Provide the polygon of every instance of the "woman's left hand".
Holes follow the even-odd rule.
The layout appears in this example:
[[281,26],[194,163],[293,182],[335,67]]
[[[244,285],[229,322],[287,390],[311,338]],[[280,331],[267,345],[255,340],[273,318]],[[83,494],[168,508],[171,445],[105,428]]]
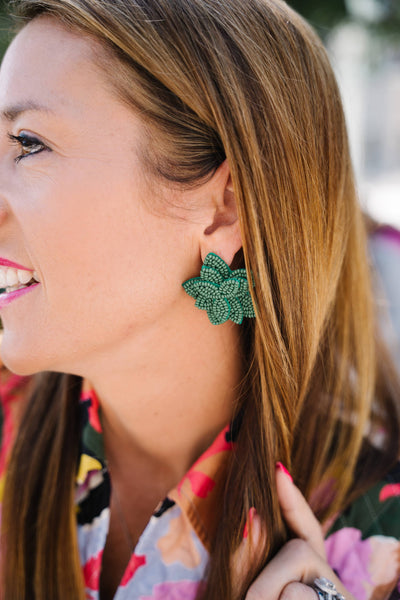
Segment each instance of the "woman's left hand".
[[[287,542],[262,571],[249,588],[245,600],[318,600],[318,593],[311,587],[316,577],[325,577],[334,583],[338,592],[345,596],[346,600],[355,600],[345,588],[327,563],[321,526],[300,491],[293,483],[290,476],[283,469],[278,466],[276,471],[278,496],[284,518],[290,529],[296,537]],[[257,551],[257,547],[262,535],[262,524],[259,516],[254,514],[251,520],[252,536],[252,548],[248,548],[250,537],[245,538],[235,555],[233,561],[233,571],[239,581],[247,566]]]

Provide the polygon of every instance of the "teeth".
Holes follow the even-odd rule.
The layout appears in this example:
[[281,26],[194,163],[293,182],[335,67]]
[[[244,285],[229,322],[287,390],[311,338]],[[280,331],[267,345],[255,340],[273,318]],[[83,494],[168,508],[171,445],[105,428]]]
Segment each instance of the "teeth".
[[17,273],[19,282],[23,284],[27,284],[32,278],[32,275],[30,271],[22,270],[18,270]]
[[36,272],[29,271],[24,269],[17,269],[9,267],[0,266],[0,288],[11,288],[17,286],[26,285],[33,278],[35,278],[37,282],[38,280]]
[[18,273],[16,269],[12,268],[8,268],[6,272],[6,278],[7,286],[11,287],[18,284],[19,280],[18,277]]

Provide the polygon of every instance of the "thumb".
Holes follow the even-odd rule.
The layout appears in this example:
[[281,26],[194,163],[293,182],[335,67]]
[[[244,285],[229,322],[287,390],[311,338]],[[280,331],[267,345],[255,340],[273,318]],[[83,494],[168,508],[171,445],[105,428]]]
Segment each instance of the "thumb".
[[321,526],[301,492],[294,484],[291,476],[281,463],[277,463],[276,475],[277,491],[280,504],[283,516],[287,524],[295,536],[307,542],[322,558],[326,558],[323,536]]

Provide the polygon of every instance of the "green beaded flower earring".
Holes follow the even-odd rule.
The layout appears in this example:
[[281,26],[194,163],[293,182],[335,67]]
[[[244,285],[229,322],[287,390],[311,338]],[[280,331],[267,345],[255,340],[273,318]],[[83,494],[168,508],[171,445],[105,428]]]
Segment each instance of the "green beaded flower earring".
[[195,306],[206,311],[212,324],[218,325],[230,320],[237,324],[241,324],[244,317],[255,318],[255,312],[250,293],[246,269],[231,270],[224,260],[214,253],[209,253],[205,258],[199,277],[192,278],[186,281],[182,285],[188,295],[196,299]]

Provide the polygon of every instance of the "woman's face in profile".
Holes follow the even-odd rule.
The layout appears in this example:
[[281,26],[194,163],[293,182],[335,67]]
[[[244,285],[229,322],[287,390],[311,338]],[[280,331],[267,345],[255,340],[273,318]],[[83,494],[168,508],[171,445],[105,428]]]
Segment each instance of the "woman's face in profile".
[[150,211],[148,207],[157,195],[176,204],[177,196],[145,172],[141,160],[141,148],[149,141],[143,123],[130,108],[118,100],[101,69],[93,59],[94,53],[100,51],[95,42],[65,29],[51,18],[41,17],[28,24],[16,37],[5,56],[0,74],[0,206],[1,210],[0,256],[37,272],[40,284],[8,303],[1,311],[4,328],[2,351],[4,361],[14,371],[27,374],[41,370],[63,370],[80,374],[95,356],[103,356],[112,349],[123,352],[130,340],[141,336],[185,307],[192,311],[192,304],[181,289],[181,282],[189,276],[194,252],[193,236],[197,226],[185,220]]

